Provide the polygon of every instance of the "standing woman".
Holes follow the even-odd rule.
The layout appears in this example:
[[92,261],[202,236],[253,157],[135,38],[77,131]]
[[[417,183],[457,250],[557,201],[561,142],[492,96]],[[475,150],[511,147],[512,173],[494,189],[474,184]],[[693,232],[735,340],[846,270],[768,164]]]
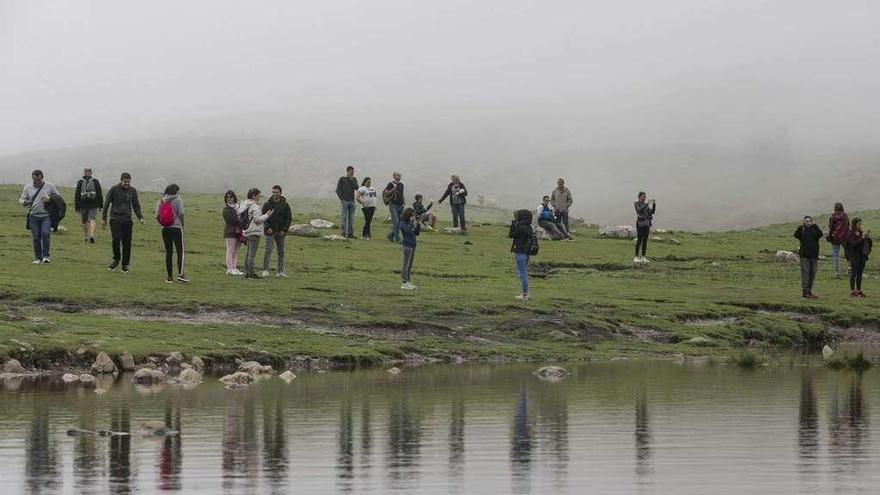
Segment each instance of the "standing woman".
[[162,228],[162,238],[164,243],[166,272],[166,283],[173,283],[173,251],[177,252],[177,282],[188,283],[184,270],[184,248],[183,241],[184,207],[182,199],[179,195],[179,186],[170,183],[166,188],[162,197],[157,204],[155,210],[155,218]]
[[635,256],[633,261],[636,263],[646,263],[650,262],[646,257],[646,248],[651,229],[653,216],[656,211],[656,204],[655,200],[646,201],[646,192],[639,192],[637,199],[634,205],[637,216],[636,226],[637,234],[637,241],[635,247]]
[[400,223],[399,227],[402,235],[402,248],[403,254],[402,277],[402,284],[401,289],[406,290],[413,290],[417,288],[410,283],[410,276],[416,247],[417,237],[420,233],[421,229],[421,221],[419,217],[415,215],[413,208],[406,208],[400,218]]
[[364,225],[362,231],[362,239],[367,240],[371,239],[371,222],[375,212],[377,204],[377,192],[371,185],[371,177],[366,177],[361,184],[361,187],[357,190],[356,197],[356,201],[362,206],[362,210],[364,217]]
[[237,257],[239,248],[241,245],[241,240],[244,239],[241,227],[239,212],[240,206],[238,202],[237,196],[234,191],[230,190],[224,194],[224,201],[225,205],[223,210],[224,228],[223,233],[226,245],[226,275],[242,275],[245,274],[237,269]]
[[509,231],[509,236],[512,240],[511,250],[514,254],[517,272],[521,285],[521,293],[515,298],[522,301],[527,301],[529,297],[528,274],[528,266],[530,254],[533,252],[533,244],[536,248],[537,239],[532,230],[532,214],[530,210],[520,210],[515,213],[515,217],[511,224]]
[[274,211],[270,209],[263,213],[261,211],[261,206],[259,202],[260,196],[260,190],[256,188],[251,188],[247,194],[247,198],[243,203],[241,209],[241,226],[243,233],[247,240],[247,251],[245,263],[245,277],[255,279],[261,278],[256,273],[254,264],[259,244],[260,239],[263,235],[263,225],[266,220],[271,217]]
[[865,294],[861,290],[863,273],[872,248],[872,240],[870,236],[870,231],[867,232],[863,231],[861,219],[857,217],[852,219],[851,227],[847,237],[845,246],[850,265],[850,279],[851,297],[856,298],[866,298]]
[[459,227],[463,231],[467,230],[465,219],[465,208],[467,192],[466,188],[457,175],[451,175],[451,181],[448,185],[446,190],[437,203],[441,204],[449,196],[453,219],[453,228]]
[[848,217],[841,202],[834,203],[834,212],[829,219],[829,228],[827,238],[828,242],[832,244],[832,259],[834,272],[836,278],[840,278],[839,262],[841,246],[845,244],[850,226]]

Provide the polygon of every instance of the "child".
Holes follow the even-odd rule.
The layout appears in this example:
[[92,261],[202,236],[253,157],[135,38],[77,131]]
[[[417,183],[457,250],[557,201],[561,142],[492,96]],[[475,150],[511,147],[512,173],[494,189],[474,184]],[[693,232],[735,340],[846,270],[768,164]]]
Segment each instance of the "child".
[[800,241],[800,250],[799,248],[802,290],[802,298],[815,299],[817,296],[812,293],[812,288],[816,277],[820,247],[819,240],[823,237],[823,233],[818,226],[813,223],[813,219],[809,216],[805,216],[801,224],[796,230],[793,236]]
[[420,233],[421,229],[421,219],[415,215],[413,208],[406,208],[400,218],[400,230],[402,234],[403,266],[402,264],[402,284],[401,289],[406,290],[413,290],[417,288],[410,283],[410,275],[416,247],[417,237]]

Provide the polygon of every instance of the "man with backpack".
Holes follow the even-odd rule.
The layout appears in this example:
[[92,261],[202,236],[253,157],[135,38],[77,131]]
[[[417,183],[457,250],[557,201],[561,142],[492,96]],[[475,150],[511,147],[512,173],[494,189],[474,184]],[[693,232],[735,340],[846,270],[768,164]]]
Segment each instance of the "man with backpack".
[[356,211],[355,200],[355,195],[359,187],[359,183],[354,176],[354,167],[349,165],[346,169],[346,174],[338,179],[336,193],[341,203],[340,216],[340,222],[341,236],[348,238],[353,238],[355,211]]
[[572,240],[564,225],[559,222],[553,210],[550,206],[550,196],[545,195],[542,199],[542,203],[538,205],[536,210],[537,222],[540,227],[550,236],[552,240]]
[[118,184],[111,187],[104,201],[102,215],[102,228],[106,228],[108,223],[107,218],[109,213],[112,242],[113,260],[108,266],[108,270],[114,270],[122,262],[122,273],[128,273],[131,257],[131,251],[133,228],[132,213],[136,216],[140,224],[144,223],[137,191],[131,184],[131,174],[125,171],[121,176]]
[[75,211],[80,214],[83,231],[83,242],[95,243],[94,233],[95,235],[97,213],[103,204],[103,196],[101,186],[98,180],[93,177],[91,168],[84,168],[83,177],[77,182],[74,201]]
[[514,254],[516,269],[521,285],[521,293],[515,298],[521,301],[527,301],[529,297],[528,274],[528,265],[530,257],[538,254],[539,249],[537,237],[532,228],[532,213],[528,210],[519,210],[515,212],[514,219],[511,223],[509,231],[509,236],[512,240],[511,250]]
[[31,231],[33,243],[34,259],[33,264],[47,264],[51,261],[49,256],[50,246],[50,235],[52,227],[49,204],[53,194],[57,196],[58,192],[54,185],[45,181],[43,172],[39,170],[34,170],[31,175],[32,183],[25,185],[19,199],[19,204],[28,209],[26,227]]
[[394,172],[392,176],[392,181],[388,183],[382,194],[383,202],[389,207],[389,211],[391,218],[391,229],[387,236],[388,241],[397,243],[401,241],[400,226],[400,217],[403,213],[405,201],[404,196],[404,185],[401,181],[402,175],[398,172]]
[[280,278],[287,278],[284,268],[285,254],[285,239],[292,220],[292,210],[282,193],[282,187],[274,184],[269,200],[262,207],[261,213],[265,214],[270,211],[275,212],[263,222],[266,241],[263,262],[262,276],[266,278],[269,274],[269,267],[273,246],[277,246],[277,265],[276,276]]

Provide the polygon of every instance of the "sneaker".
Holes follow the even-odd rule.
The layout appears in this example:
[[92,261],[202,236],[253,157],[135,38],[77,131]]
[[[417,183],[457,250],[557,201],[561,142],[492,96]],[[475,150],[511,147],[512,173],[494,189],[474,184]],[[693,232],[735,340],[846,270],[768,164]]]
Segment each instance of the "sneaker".
[[122,273],[127,274],[129,271],[129,266],[127,265],[123,265],[122,268]]
[[232,270],[227,269],[225,272],[225,275],[233,275],[236,273]]
[[270,274],[268,270],[263,270],[260,276],[264,278],[269,276]]
[[180,274],[179,274],[176,279],[179,282],[184,283],[188,283],[191,281],[184,276],[186,275]]
[[172,277],[166,277],[165,282],[168,284],[173,284],[174,281]]
[[865,298],[867,297],[861,290],[857,291],[857,297],[861,298]]
[[244,272],[239,270],[235,270],[233,273],[234,276],[242,276],[246,274]]
[[633,263],[641,263],[641,257],[637,256],[633,258]]
[[839,272],[835,272],[834,276],[837,280],[838,279],[840,278],[840,274]]
[[48,264],[52,262],[51,261],[49,257],[46,257],[42,259],[42,263],[44,264]]
[[42,263],[42,260],[40,259],[36,259],[31,263],[37,265]]
[[851,298],[859,298],[860,296],[858,291],[853,290],[852,292],[851,290]]
[[649,263],[652,261],[647,258],[648,257],[642,256],[641,258],[641,262],[644,263]]
[[276,275],[277,278],[289,278],[287,274],[284,272],[278,272]]
[[514,298],[520,301],[527,301],[529,298],[528,294],[521,294],[517,296]]
[[107,269],[109,270],[113,270],[119,266],[119,261],[115,261],[115,260],[108,265]]
[[414,290],[416,287],[409,282],[406,282],[401,285],[401,289],[404,290]]
[[95,244],[95,239],[94,237],[90,237],[89,239],[89,243],[94,244]]

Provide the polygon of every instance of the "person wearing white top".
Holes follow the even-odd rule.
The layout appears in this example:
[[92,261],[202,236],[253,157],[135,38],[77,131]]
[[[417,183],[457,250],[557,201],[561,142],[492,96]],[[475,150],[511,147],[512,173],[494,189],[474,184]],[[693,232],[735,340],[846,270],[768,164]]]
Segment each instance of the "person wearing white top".
[[247,251],[245,263],[245,278],[261,278],[257,275],[254,265],[255,259],[259,245],[260,238],[264,235],[263,226],[264,222],[273,214],[273,210],[269,210],[263,215],[259,201],[260,197],[260,190],[256,188],[251,188],[247,194],[247,198],[241,205],[240,213],[247,212],[246,222],[242,225],[243,233],[247,240]]
[[362,211],[365,219],[362,231],[362,238],[368,241],[371,237],[371,222],[374,215],[377,204],[377,192],[371,185],[371,181],[370,177],[366,177],[357,191],[356,196],[356,200],[362,207]]

